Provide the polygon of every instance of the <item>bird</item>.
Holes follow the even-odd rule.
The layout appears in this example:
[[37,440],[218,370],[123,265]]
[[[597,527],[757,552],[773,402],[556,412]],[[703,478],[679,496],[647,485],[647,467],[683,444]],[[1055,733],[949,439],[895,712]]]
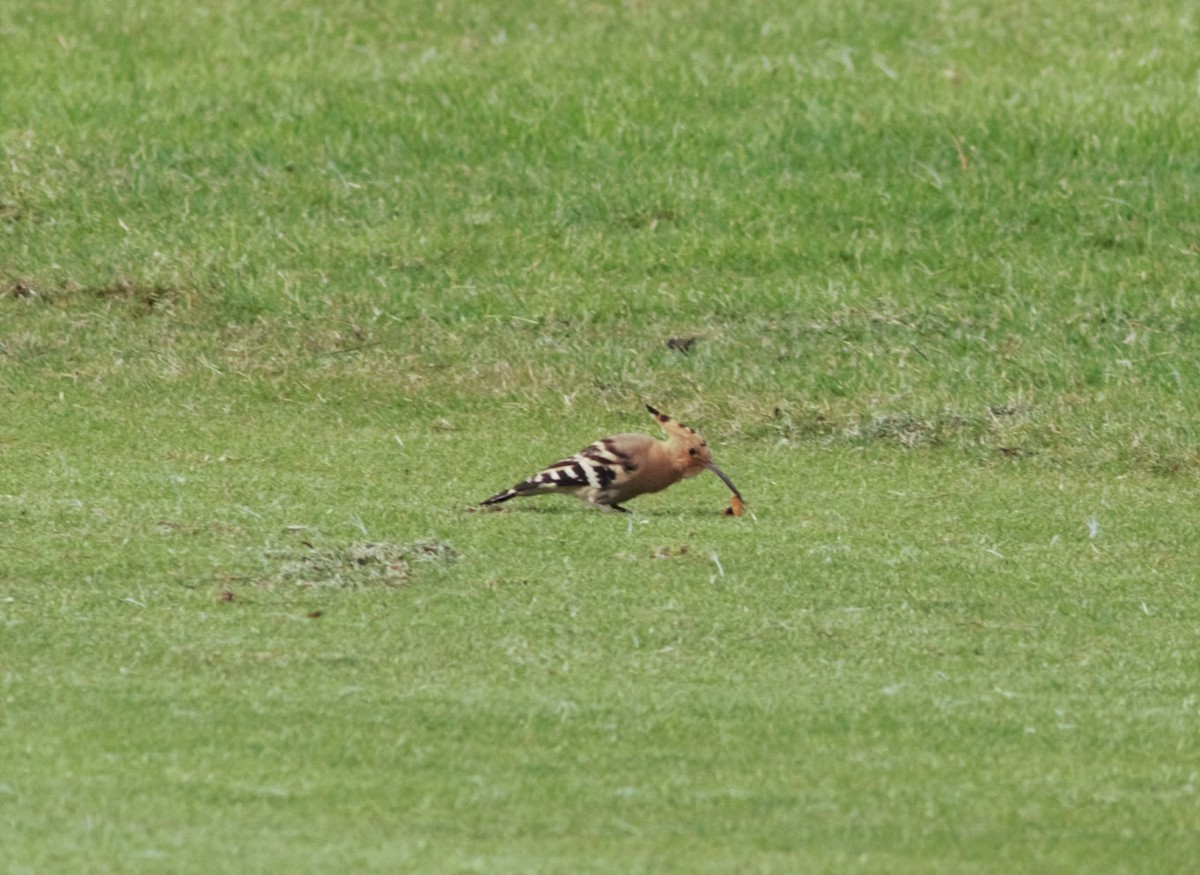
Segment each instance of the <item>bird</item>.
[[575,454],[551,465],[509,488],[493,495],[481,502],[481,506],[496,505],[516,497],[555,493],[573,495],[592,505],[610,511],[629,512],[622,504],[640,495],[657,492],[707,469],[716,474],[732,491],[740,508],[741,497],[733,482],[712,462],[709,444],[693,429],[646,404],[646,409],[658,422],[666,435],[665,442],[643,433],[620,434],[596,441]]

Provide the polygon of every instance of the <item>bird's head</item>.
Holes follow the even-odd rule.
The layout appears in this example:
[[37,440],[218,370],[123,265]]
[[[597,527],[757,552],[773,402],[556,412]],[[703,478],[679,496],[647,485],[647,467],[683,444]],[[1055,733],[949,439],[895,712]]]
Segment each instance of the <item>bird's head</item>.
[[675,467],[681,471],[683,477],[691,477],[706,469],[711,470],[729,487],[734,494],[740,497],[740,493],[725,474],[712,463],[711,451],[706,440],[692,428],[681,423],[647,404],[647,409],[659,423],[667,437],[667,450]]

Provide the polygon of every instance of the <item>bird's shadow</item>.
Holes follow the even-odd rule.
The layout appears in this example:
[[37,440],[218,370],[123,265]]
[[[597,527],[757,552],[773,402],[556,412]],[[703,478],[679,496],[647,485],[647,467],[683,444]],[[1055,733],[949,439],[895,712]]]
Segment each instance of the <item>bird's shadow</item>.
[[472,505],[465,508],[466,513],[499,514],[594,516],[610,518],[617,520],[636,520],[640,518],[660,519],[681,517],[690,519],[713,518],[726,516],[722,510],[703,510],[692,508],[672,511],[658,510],[647,511],[629,510],[623,513],[618,511],[607,511],[597,508],[590,508],[585,506],[573,507],[569,505],[535,504],[528,504],[510,507],[484,507]]

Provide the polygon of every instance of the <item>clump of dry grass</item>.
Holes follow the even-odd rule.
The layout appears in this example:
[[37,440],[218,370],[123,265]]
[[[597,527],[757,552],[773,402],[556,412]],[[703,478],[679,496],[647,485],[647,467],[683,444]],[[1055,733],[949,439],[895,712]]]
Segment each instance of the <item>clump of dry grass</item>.
[[305,541],[301,550],[268,550],[263,557],[268,570],[259,583],[268,588],[281,584],[309,587],[361,588],[378,586],[393,587],[410,585],[416,574],[415,566],[424,563],[450,564],[459,554],[449,543],[434,539],[427,539],[408,544],[363,541],[319,547]]

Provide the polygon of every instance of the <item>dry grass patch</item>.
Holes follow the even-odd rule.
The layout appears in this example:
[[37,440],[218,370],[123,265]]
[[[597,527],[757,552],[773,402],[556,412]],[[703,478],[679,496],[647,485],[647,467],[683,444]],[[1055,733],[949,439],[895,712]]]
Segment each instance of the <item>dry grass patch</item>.
[[263,557],[267,570],[257,583],[270,590],[283,585],[311,588],[331,587],[336,588],[396,587],[410,585],[421,566],[446,566],[456,560],[459,554],[449,543],[434,538],[407,544],[364,541],[318,546],[307,540],[302,541],[299,548],[266,550]]

